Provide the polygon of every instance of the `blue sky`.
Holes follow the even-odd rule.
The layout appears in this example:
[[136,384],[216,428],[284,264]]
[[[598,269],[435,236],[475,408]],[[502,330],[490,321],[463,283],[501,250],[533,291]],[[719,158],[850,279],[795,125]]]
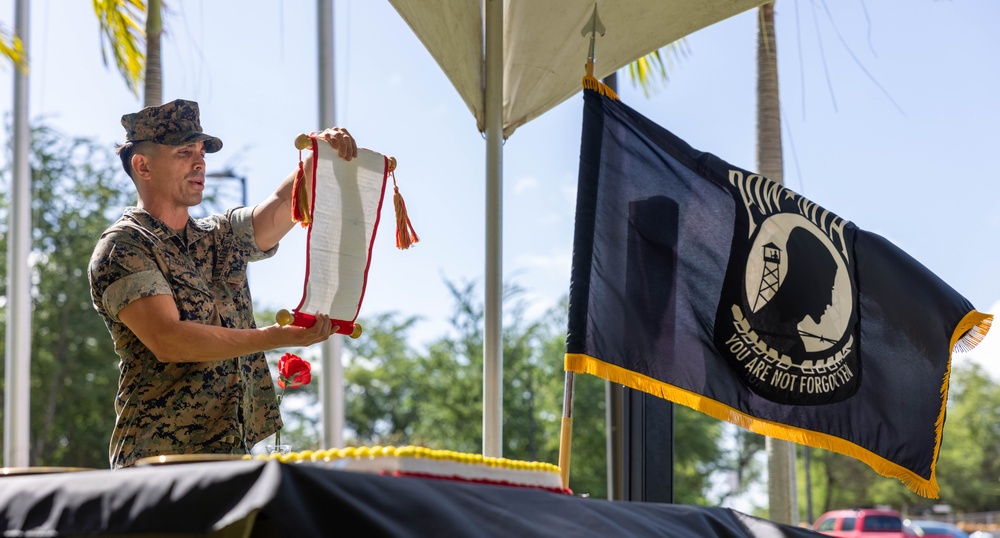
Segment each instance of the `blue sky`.
[[[994,160],[1000,149],[1000,35],[994,29],[1000,10],[996,0],[825,2],[783,0],[777,4],[777,43],[784,124],[785,185],[866,229],[886,236],[952,285],[982,311],[995,312],[1000,304],[998,236],[1000,189]],[[390,311],[422,317],[414,342],[423,343],[444,333],[452,304],[443,280],[482,282],[485,269],[485,143],[466,107],[428,53],[386,1],[336,1],[335,34],[337,123],[350,129],[361,146],[398,158],[397,179],[421,242],[406,252],[394,248],[392,205],[386,203],[361,316]],[[171,0],[164,43],[164,99],[186,98],[200,102],[204,129],[225,141],[224,150],[209,157],[208,171],[231,169],[249,178],[250,202],[262,201],[296,165],[295,134],[318,129],[314,1],[199,2]],[[516,131],[504,145],[503,275],[526,290],[532,314],[538,314],[568,292],[583,97],[577,95]],[[754,169],[756,12],[748,12],[694,34],[685,40],[687,54],[670,62],[670,82],[648,98],[619,74],[621,99],[698,148],[746,169]],[[119,117],[142,107],[115,70],[102,66],[98,28],[89,2],[32,1],[30,118],[42,118],[69,135],[91,137],[110,146],[124,139]],[[284,241],[277,257],[251,267],[251,288],[257,304],[274,309],[295,307],[302,295],[305,233],[296,227]],[[6,65],[0,72],[0,109],[9,122],[13,71]],[[996,364],[995,334],[978,350],[977,359]],[[0,0],[0,21],[13,25],[13,0]]]

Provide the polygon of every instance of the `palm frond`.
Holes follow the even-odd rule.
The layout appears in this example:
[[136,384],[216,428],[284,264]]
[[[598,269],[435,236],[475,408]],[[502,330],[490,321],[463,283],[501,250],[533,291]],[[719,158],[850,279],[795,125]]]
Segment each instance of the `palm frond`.
[[0,26],[0,54],[10,60],[18,70],[20,70],[23,74],[27,74],[28,68],[28,60],[21,40],[17,37],[8,32],[6,28]]
[[144,73],[145,61],[145,30],[146,4],[141,0],[93,0],[94,11],[100,23],[102,47],[101,51],[104,64],[108,66],[108,50],[113,56],[117,68],[124,78],[129,89],[137,96]]
[[681,39],[668,45],[634,61],[628,65],[629,76],[634,86],[638,85],[642,88],[646,98],[650,96],[660,84],[666,85],[669,80],[669,69],[673,67],[673,60],[685,57],[689,52],[685,39]]

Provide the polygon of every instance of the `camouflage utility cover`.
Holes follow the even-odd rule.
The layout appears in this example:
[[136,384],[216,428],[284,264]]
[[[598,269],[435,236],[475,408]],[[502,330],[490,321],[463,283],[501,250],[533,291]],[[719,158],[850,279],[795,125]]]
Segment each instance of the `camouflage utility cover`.
[[203,133],[200,123],[199,105],[195,102],[179,99],[163,105],[145,108],[139,112],[123,115],[121,122],[126,131],[126,140],[130,142],[150,141],[166,145],[181,146],[203,140],[206,153],[218,152],[223,146],[221,139]]
[[278,247],[262,253],[255,245],[252,224],[252,208],[240,208],[200,220],[188,219],[186,231],[187,240],[140,208],[129,207],[115,224],[103,233],[90,260],[89,273],[93,302],[109,329],[120,357],[120,382],[115,404],[117,418],[110,445],[110,459],[112,468],[130,466],[143,457],[170,454],[213,453],[239,453],[275,432],[281,423],[273,381],[263,352],[216,362],[161,363],[118,318],[119,311],[134,300],[152,295],[172,295],[182,320],[238,329],[256,328],[247,280],[247,263],[271,257]]

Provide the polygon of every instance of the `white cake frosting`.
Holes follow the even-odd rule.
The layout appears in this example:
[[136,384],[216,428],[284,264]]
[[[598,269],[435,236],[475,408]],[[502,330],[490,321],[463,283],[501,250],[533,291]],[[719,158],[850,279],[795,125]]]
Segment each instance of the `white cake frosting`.
[[295,452],[282,455],[277,454],[257,456],[258,459],[278,459],[285,463],[317,465],[323,468],[397,476],[410,476],[538,488],[564,493],[570,493],[569,489],[563,487],[559,467],[548,463],[520,461],[445,450],[436,450],[414,446],[395,447],[391,446],[364,447]]

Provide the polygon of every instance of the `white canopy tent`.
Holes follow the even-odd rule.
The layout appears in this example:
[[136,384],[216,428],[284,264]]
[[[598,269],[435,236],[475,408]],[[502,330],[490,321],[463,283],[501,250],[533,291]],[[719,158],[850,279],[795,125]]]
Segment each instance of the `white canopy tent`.
[[760,0],[389,0],[435,59],[476,118],[478,129],[486,134],[486,256],[485,285],[483,454],[495,457],[501,456],[502,400],[501,281],[502,259],[502,141],[520,127],[580,91],[591,42],[583,32],[596,7],[607,33],[597,41],[594,76],[601,79],[641,57],[702,28],[765,3]]
[[[580,33],[591,17],[595,5],[608,34],[597,41],[596,78],[603,78],[645,55],[698,30],[764,3],[757,0],[502,0],[502,137],[507,138],[520,126],[544,113],[580,91],[590,40]],[[487,22],[482,4],[493,4],[493,0],[389,0],[437,62],[471,111],[481,132],[486,132],[485,74],[486,52],[483,37]]]

